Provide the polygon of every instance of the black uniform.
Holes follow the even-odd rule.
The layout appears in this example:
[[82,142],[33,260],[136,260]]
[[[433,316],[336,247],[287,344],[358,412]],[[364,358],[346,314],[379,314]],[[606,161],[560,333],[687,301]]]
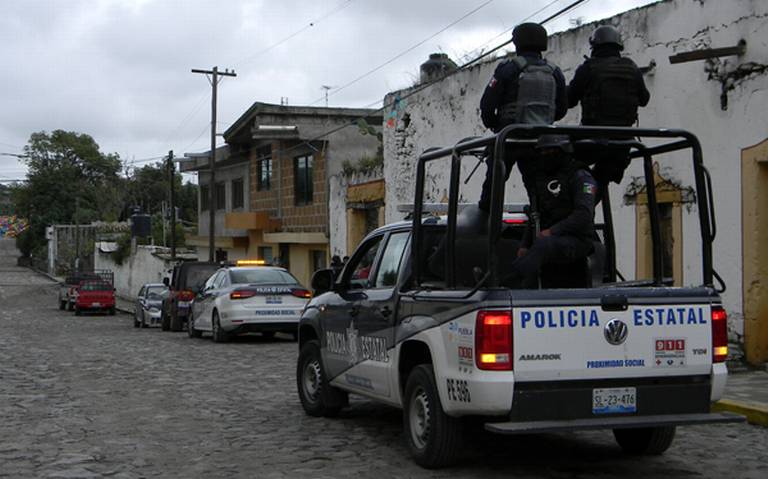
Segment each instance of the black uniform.
[[[486,87],[480,102],[481,118],[484,126],[496,132],[515,121],[505,114],[518,99],[518,81],[522,71],[518,62],[513,60],[507,60],[498,65],[490,82]],[[554,101],[555,109],[553,121],[557,121],[565,116],[568,108],[565,81],[562,71],[556,66],[547,63],[539,52],[527,52],[523,51],[518,54],[530,65],[551,65],[556,88]],[[504,159],[505,167],[505,181],[509,177],[512,167],[519,159],[532,155],[532,148],[522,147],[508,148]],[[492,147],[486,153],[487,161],[486,177],[482,189],[479,207],[488,212],[490,200]]]
[[[637,121],[637,108],[648,105],[650,94],[644,82],[642,74],[636,64],[631,59],[620,56],[620,49],[618,45],[607,44],[598,46],[593,49],[591,57],[578,67],[567,91],[569,109],[580,103],[582,108],[581,124],[586,125],[619,126],[630,127]],[[605,186],[611,181],[619,183],[630,161],[627,156],[629,151],[629,147],[621,147],[610,150],[598,149],[592,151],[582,151],[579,159],[586,162],[595,163],[594,174],[600,185]]]
[[592,252],[595,235],[594,224],[594,208],[597,189],[597,183],[584,165],[571,161],[568,165],[550,174],[540,171],[536,173],[533,188],[528,189],[531,204],[536,206],[538,212],[541,230],[549,230],[550,236],[535,238],[534,225],[530,225],[520,247],[528,249],[527,253],[512,264],[513,276],[506,281],[511,283],[520,282],[523,288],[537,288],[537,279],[543,265],[572,263],[577,260],[585,258]]

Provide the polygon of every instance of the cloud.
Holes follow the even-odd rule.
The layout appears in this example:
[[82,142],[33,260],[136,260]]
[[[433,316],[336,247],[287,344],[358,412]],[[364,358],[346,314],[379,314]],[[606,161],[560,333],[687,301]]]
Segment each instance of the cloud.
[[[323,103],[321,85],[342,86],[431,35],[485,1],[341,0],[246,1],[116,0],[54,2],[47,0],[4,3],[0,20],[0,54],[8,67],[0,78],[0,149],[24,145],[32,132],[59,128],[91,134],[106,152],[118,152],[124,159],[154,157],[173,149],[179,154],[207,149],[209,137],[205,129],[210,120],[210,86],[202,76],[190,73],[190,68],[236,68],[238,78],[225,78],[220,85],[219,108],[220,132],[237,119],[255,101],[279,102],[285,96],[291,104]],[[331,90],[330,105],[357,107],[380,101],[387,92],[410,85],[418,73],[418,67],[432,51],[444,51],[454,58],[468,53],[550,1],[514,2],[496,0],[380,71],[337,93]],[[572,15],[593,18],[644,3],[649,0],[613,1],[609,12],[602,2],[588,2]],[[20,167],[3,156],[0,166]],[[562,0],[550,8],[549,13],[568,3]],[[272,48],[264,50],[300,30],[298,34]],[[554,26],[567,27],[567,17]],[[331,13],[335,12],[309,26],[310,22]],[[496,41],[508,39],[508,33]]]

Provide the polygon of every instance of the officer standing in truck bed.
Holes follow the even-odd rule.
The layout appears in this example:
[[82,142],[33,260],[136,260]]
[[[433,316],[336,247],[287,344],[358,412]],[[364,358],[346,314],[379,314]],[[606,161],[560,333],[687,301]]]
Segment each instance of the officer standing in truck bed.
[[[559,68],[543,59],[542,52],[547,51],[548,37],[544,27],[536,23],[522,23],[513,29],[513,39],[516,49],[516,56],[499,64],[485,89],[480,103],[481,117],[483,124],[494,132],[498,132],[506,126],[514,123],[529,124],[550,124],[564,117],[568,109],[564,76]],[[508,178],[514,164],[525,157],[531,156],[533,148],[518,146],[507,146],[504,160],[505,166],[505,180]],[[487,168],[479,205],[482,210],[488,212],[490,201],[492,152],[492,147],[488,147],[486,158]]]
[[[597,28],[590,37],[591,56],[578,67],[567,89],[568,105],[571,109],[581,102],[581,125],[630,127],[638,120],[638,107],[646,107],[650,98],[650,94],[644,82],[641,71],[631,59],[620,55],[624,47],[618,30],[612,26],[604,25]],[[618,183],[622,180],[624,171],[629,164],[629,147],[615,147],[608,150],[602,148],[584,152],[582,160],[595,164],[593,171],[595,178],[603,189],[611,181]]]

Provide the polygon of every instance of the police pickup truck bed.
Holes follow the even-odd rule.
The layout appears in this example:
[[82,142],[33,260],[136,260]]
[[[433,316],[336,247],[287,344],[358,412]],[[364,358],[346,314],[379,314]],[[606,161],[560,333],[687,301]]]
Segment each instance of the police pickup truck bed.
[[[443,466],[455,460],[461,436],[462,416],[487,417],[486,430],[505,434],[611,428],[623,450],[635,453],[661,453],[671,445],[676,425],[734,421],[738,418],[710,413],[710,403],[721,398],[727,377],[725,361],[727,353],[726,314],[714,289],[703,287],[682,288],[664,287],[645,288],[617,287],[545,290],[482,289],[444,290],[410,287],[412,234],[410,221],[378,229],[365,239],[335,282],[329,272],[317,272],[312,284],[318,293],[306,307],[300,325],[300,354],[297,372],[298,391],[307,414],[334,416],[346,403],[346,393],[356,393],[403,409],[407,443],[417,463],[427,467]],[[458,250],[463,257],[471,254],[469,250]]]

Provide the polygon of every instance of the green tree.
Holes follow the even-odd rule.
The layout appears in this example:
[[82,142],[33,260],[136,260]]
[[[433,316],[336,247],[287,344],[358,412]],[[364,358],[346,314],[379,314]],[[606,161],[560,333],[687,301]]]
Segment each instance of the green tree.
[[90,135],[56,129],[50,133],[42,132],[33,133],[24,149],[28,168],[27,183],[14,187],[12,194],[17,213],[29,219],[30,226],[28,233],[19,243],[20,250],[27,256],[45,246],[45,225],[60,223],[87,223],[97,220],[116,220],[122,206],[121,180],[118,174],[121,166],[118,154],[105,154],[100,151],[99,146]]
[[[169,193],[168,174],[166,164],[161,161],[151,165],[147,165],[135,170],[127,181],[126,208],[137,206],[141,207],[142,211],[149,214],[156,214],[162,212],[162,202],[169,202]],[[180,209],[180,218],[190,222],[197,222],[197,186],[190,183],[182,184],[182,175],[177,172],[174,177],[176,196],[176,204]]]

